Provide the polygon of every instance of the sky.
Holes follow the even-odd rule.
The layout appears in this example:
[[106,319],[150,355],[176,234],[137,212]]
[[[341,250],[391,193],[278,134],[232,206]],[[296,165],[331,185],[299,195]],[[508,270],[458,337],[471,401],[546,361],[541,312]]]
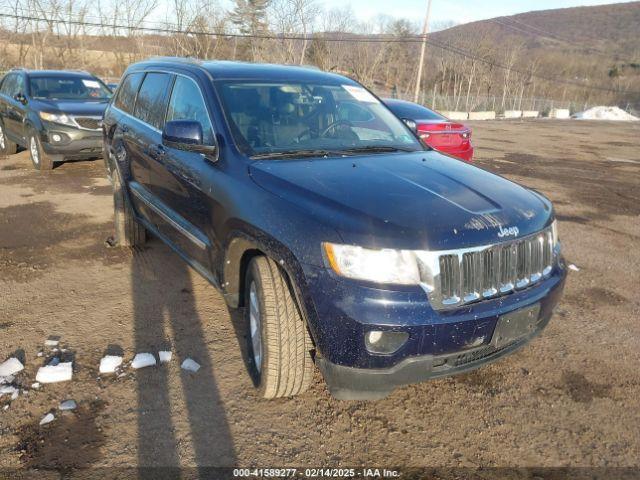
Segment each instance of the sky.
[[[541,10],[582,6],[589,6],[616,3],[626,3],[631,0],[613,1],[591,0],[450,0],[432,0],[431,23],[449,22],[464,23],[501,16],[511,15],[536,10]],[[427,0],[318,0],[318,4],[322,5],[325,9],[332,8],[341,8],[350,4],[354,12],[361,21],[365,21],[382,14],[397,17],[407,18],[422,23],[426,10]]]

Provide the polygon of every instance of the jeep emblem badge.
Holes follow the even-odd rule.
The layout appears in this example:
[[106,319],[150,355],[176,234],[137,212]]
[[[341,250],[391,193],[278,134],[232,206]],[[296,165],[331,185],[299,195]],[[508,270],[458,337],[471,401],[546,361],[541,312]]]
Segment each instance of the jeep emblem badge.
[[518,227],[512,227],[504,228],[501,226],[499,226],[498,238],[502,238],[512,236],[517,237],[519,233],[519,231]]

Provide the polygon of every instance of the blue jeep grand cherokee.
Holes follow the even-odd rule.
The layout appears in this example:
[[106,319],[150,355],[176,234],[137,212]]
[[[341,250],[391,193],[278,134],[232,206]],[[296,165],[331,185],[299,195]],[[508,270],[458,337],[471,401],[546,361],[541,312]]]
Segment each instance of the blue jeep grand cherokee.
[[244,307],[250,367],[259,394],[266,398],[296,395],[310,386],[315,362],[334,396],[344,399],[383,398],[397,386],[466,371],[495,360],[519,348],[546,327],[563,288],[566,270],[562,260],[552,205],[544,196],[486,171],[428,149],[370,92],[349,78],[305,68],[225,62],[199,62],[176,59],[156,59],[130,66],[104,116],[104,133],[108,172],[114,186],[116,237],[121,246],[141,245],[147,231],[163,240],[219,290],[231,308]]

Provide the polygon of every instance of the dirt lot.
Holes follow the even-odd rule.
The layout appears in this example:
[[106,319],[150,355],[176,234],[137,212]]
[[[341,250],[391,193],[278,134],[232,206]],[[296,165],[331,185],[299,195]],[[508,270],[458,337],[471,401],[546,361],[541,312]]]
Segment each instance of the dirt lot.
[[[238,314],[229,312],[219,294],[156,239],[142,250],[133,252],[108,247],[104,241],[111,233],[112,209],[110,186],[104,176],[102,162],[67,163],[44,175],[33,170],[25,152],[0,160],[0,361],[15,352],[27,362],[17,380],[26,390],[14,401],[3,395],[0,410],[0,468],[51,469],[71,474],[85,467],[110,467],[100,475],[116,476],[120,466],[280,466],[538,467],[543,466],[640,467],[640,296],[640,124],[540,121],[486,122],[473,124],[478,164],[546,193],[556,204],[565,256],[580,269],[570,274],[562,303],[546,331],[525,349],[493,365],[466,375],[405,387],[381,402],[339,402],[330,397],[319,375],[311,390],[299,398],[264,401],[256,399],[241,356]],[[175,357],[167,366],[131,371],[121,378],[99,377],[97,365],[104,352],[122,350],[128,362],[136,351],[155,351],[171,346]],[[75,359],[73,381],[29,389],[50,350],[43,345],[48,336],[59,336],[68,357]],[[39,428],[40,419],[66,397],[75,399],[80,407]],[[195,375],[182,372],[178,364],[190,356],[203,366]]]

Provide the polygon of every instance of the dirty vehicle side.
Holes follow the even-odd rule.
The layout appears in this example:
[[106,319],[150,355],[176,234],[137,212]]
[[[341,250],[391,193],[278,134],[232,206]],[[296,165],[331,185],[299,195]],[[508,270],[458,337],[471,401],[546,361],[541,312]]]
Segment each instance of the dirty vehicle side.
[[398,386],[472,369],[512,352],[539,333],[547,324],[563,288],[566,270],[561,258],[552,205],[544,196],[478,168],[430,150],[372,94],[351,79],[306,68],[224,62],[195,62],[171,58],[147,61],[129,67],[104,118],[104,133],[108,170],[113,183],[117,241],[123,245],[141,245],[148,230],[161,239],[222,292],[230,308],[243,307],[251,373],[261,396],[268,398],[296,395],[307,388],[318,365],[332,394],[341,400],[382,398]]
[[100,80],[87,72],[34,70],[15,69],[9,72],[0,82],[0,153],[7,155],[16,153],[18,145],[27,148],[34,167],[38,170],[51,170],[56,162],[97,158],[102,155],[102,140],[101,127],[102,117],[111,95],[111,90]]

